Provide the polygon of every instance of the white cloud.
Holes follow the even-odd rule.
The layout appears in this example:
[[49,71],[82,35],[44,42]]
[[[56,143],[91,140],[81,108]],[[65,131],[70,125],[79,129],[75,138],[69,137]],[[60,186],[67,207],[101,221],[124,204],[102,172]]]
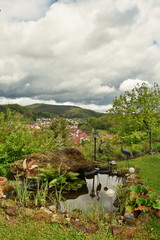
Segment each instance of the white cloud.
[[26,74],[22,72],[18,72],[20,73],[15,73],[12,75],[1,75],[0,78],[0,83],[7,84],[7,85],[11,83],[11,82],[14,83],[18,82],[25,77],[26,77]]
[[36,20],[43,16],[45,12],[48,8],[49,6],[50,0],[35,0],[37,1],[29,0],[0,0],[1,15],[1,19],[5,21],[8,20],[12,21],[21,20],[25,20],[23,21],[30,20]]
[[80,104],[88,106],[96,105],[96,106],[112,104],[113,97],[131,86],[135,86],[136,82],[160,83],[159,60],[160,34],[159,27],[160,5],[152,0],[145,1],[127,0],[80,0],[76,1],[68,0],[60,0],[50,6],[52,0],[11,0],[0,0],[0,26],[1,30],[0,45],[0,96],[10,98],[34,98],[46,101],[54,101],[60,103],[70,102],[74,104]]
[[144,83],[148,85],[149,87],[149,83],[147,81],[143,81],[139,79],[130,79],[123,81],[120,86],[119,89],[121,91],[130,91],[131,90],[138,85],[140,86]]

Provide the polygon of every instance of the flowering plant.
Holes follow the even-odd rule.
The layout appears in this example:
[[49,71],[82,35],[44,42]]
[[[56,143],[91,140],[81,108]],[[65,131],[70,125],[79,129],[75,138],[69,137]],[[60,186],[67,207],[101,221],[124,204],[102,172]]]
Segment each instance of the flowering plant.
[[153,213],[154,211],[154,209],[160,209],[160,200],[158,200],[155,194],[152,190],[148,188],[144,185],[143,185],[137,184],[139,185],[131,186],[129,189],[129,195],[127,200],[127,204],[126,211],[128,212],[132,212],[140,210],[140,211]]

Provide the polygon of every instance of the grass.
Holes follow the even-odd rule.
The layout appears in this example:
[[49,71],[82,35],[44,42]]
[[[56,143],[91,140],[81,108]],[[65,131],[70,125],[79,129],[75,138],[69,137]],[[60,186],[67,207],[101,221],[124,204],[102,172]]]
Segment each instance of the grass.
[[103,129],[97,129],[98,135],[108,134],[108,131]]
[[29,220],[25,220],[25,223],[21,218],[21,222],[9,224],[3,221],[0,221],[0,239],[7,240],[51,240],[49,239],[58,240],[100,240],[98,239],[105,240],[114,240],[114,239],[110,232],[109,232],[107,227],[100,230],[100,231],[93,235],[85,235],[83,232],[75,230],[72,226],[69,225],[67,226],[63,224],[54,223],[48,224],[42,221]]
[[[160,158],[160,154],[156,154],[152,155],[149,155],[134,159],[130,159],[129,162],[129,166],[131,167],[140,168],[140,176],[144,183],[146,185],[149,187],[159,195],[160,195]],[[117,163],[121,166],[126,166],[126,161],[125,161]]]

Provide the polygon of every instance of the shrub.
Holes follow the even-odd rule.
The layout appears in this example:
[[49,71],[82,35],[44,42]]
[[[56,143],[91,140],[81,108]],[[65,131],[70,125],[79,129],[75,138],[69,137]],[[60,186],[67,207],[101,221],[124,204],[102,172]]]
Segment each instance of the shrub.
[[153,213],[155,209],[160,209],[160,200],[157,200],[157,198],[154,192],[150,189],[144,185],[137,184],[139,185],[131,186],[129,189],[129,195],[127,200],[127,204],[126,211],[128,212],[132,212],[140,210],[140,211]]

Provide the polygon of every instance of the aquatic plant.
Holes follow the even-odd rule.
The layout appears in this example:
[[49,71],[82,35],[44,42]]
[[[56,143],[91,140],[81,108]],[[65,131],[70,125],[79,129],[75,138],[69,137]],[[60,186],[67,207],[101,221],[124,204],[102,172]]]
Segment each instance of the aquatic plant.
[[71,172],[66,172],[61,173],[60,167],[56,169],[54,168],[49,164],[48,164],[46,168],[40,168],[39,170],[39,174],[35,177],[32,179],[37,179],[42,182],[48,182],[48,186],[51,190],[55,191],[56,197],[59,201],[62,197],[62,192],[67,191],[73,190],[75,191],[80,188],[82,187],[85,182],[78,177],[79,175],[79,173]]

